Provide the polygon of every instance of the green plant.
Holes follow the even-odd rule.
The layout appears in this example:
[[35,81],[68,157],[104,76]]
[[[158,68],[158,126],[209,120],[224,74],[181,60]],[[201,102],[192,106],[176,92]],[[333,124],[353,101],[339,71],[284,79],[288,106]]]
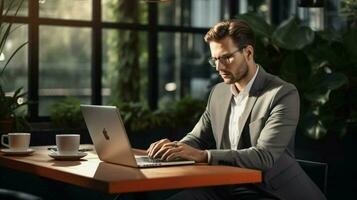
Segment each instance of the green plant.
[[[14,95],[7,95],[4,90],[3,85],[3,78],[5,70],[18,51],[27,44],[27,42],[22,44],[13,51],[8,57],[6,61],[0,61],[1,66],[0,71],[0,121],[15,121],[15,128],[19,128],[23,125],[27,124],[23,116],[21,116],[19,112],[19,108],[28,104],[24,97],[28,94],[22,91],[22,87],[15,90]],[[13,23],[10,21],[4,22],[5,18],[10,14],[11,10],[15,9],[14,15],[15,17],[23,4],[23,0],[9,0],[5,5],[5,1],[1,0],[0,3],[0,53],[2,55],[9,36],[16,28],[13,27]]]
[[346,15],[347,21],[347,25],[348,23],[351,28],[357,28],[357,0],[341,0],[340,3],[340,7],[341,7],[340,11],[345,17]]
[[0,100],[1,104],[0,109],[0,119],[7,119],[12,117],[16,117],[16,113],[15,111],[19,108],[27,104],[27,102],[21,102],[22,98],[27,94],[23,92],[21,92],[22,88],[17,89],[12,96],[6,96],[0,84]]
[[196,123],[203,112],[205,108],[205,104],[202,100],[194,99],[187,96],[178,101],[174,101],[166,107],[158,109],[159,110],[151,111],[145,104],[138,102],[113,102],[112,105],[117,106],[119,109],[123,119],[125,126],[131,131],[137,132],[142,131],[153,129],[164,128],[169,128],[174,129],[184,127],[192,127]]
[[174,108],[173,108],[175,120],[178,120],[178,126],[193,126],[199,119],[203,113],[205,109],[205,103],[204,101],[199,99],[195,99],[189,96],[186,96],[181,99],[174,104]]
[[171,127],[172,118],[169,113],[157,111],[153,112],[144,104],[139,102],[113,102],[112,105],[118,107],[122,116],[124,123],[126,127],[129,131],[137,132],[142,131],[159,128],[160,127]]
[[357,0],[341,0],[340,5],[341,3],[341,13],[346,14],[344,15],[349,16],[353,17],[357,16]]
[[[140,81],[141,79],[139,54],[140,52],[140,42],[139,33],[136,31],[113,31],[108,33],[107,44],[110,48],[108,48],[107,54],[109,61],[108,70],[105,75],[107,83],[108,81],[113,92],[114,97],[126,102],[132,101],[137,102],[140,100],[140,88],[141,86]],[[138,1],[119,1],[111,0],[106,2],[107,6],[111,7],[113,11],[111,14],[111,18],[121,21],[138,23],[140,14]]]
[[55,103],[50,106],[50,115],[52,120],[55,125],[56,126],[62,128],[81,128],[85,127],[84,122],[81,111],[80,110],[80,105],[81,103],[77,98],[73,97],[68,97],[63,100]]
[[257,63],[261,64],[268,71],[292,83],[297,87],[300,94],[301,108],[300,120],[298,130],[313,139],[321,139],[329,132],[337,133],[341,136],[346,135],[346,130],[350,123],[356,121],[356,106],[353,102],[353,98],[357,97],[355,89],[356,87],[357,63],[356,58],[357,54],[356,43],[357,30],[350,30],[344,33],[331,30],[316,32],[307,27],[297,18],[293,17],[283,22],[277,27],[267,24],[263,18],[253,13],[243,14],[237,17],[248,22],[256,33],[256,50],[255,54]]

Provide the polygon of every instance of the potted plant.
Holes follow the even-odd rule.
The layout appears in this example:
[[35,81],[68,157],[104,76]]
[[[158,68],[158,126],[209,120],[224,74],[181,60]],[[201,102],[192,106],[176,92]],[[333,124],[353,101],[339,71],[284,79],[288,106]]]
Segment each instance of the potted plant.
[[257,62],[261,64],[267,70],[294,84],[297,88],[300,94],[301,109],[300,120],[298,127],[298,132],[302,133],[312,139],[320,140],[326,137],[329,133],[333,133],[342,137],[346,134],[346,130],[350,123],[356,121],[355,103],[353,99],[357,94],[355,91],[356,82],[355,78],[357,73],[354,66],[356,66],[356,55],[355,40],[357,33],[356,29],[338,31],[329,29],[322,31],[313,31],[300,20],[296,17],[292,17],[286,20],[276,27],[265,22],[265,19],[254,13],[242,14],[238,18],[249,22],[256,33],[256,42],[257,50],[255,54]]
[[[0,132],[9,132],[21,125],[27,124],[24,117],[18,115],[19,108],[27,104],[23,97],[25,97],[26,93],[22,91],[22,87],[15,90],[14,95],[8,95],[4,90],[3,83],[3,79],[4,73],[10,62],[16,54],[21,48],[27,44],[27,42],[21,45],[14,50],[10,55],[6,56],[8,58],[0,62]],[[18,1],[14,0],[9,0],[5,5],[5,1],[0,1],[0,54],[4,57],[3,51],[6,43],[9,36],[14,30],[13,23],[10,21],[5,22],[5,18],[9,15],[11,10],[15,10],[14,16],[16,16],[23,2],[23,0]]]
[[150,110],[146,104],[141,102],[125,102],[113,101],[111,104],[119,108],[123,120],[130,140],[132,144],[135,148],[147,148],[151,143],[163,138],[168,138],[172,140],[179,140],[192,128],[204,111],[206,102],[187,96],[177,101],[173,100],[169,103],[154,111]]
[[357,0],[341,0],[340,4],[341,10],[341,14],[344,14],[347,18],[347,19],[350,23],[350,27],[352,28],[356,28],[357,26]]
[[67,129],[82,129],[85,127],[85,123],[80,110],[80,104],[81,104],[80,100],[74,97],[68,97],[60,101],[59,101],[55,103],[50,106],[50,113],[51,119],[56,128]]

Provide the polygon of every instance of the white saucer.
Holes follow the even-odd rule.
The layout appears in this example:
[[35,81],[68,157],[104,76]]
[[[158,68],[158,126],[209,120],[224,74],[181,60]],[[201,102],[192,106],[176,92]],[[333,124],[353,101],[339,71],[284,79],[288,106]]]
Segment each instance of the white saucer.
[[33,153],[34,151],[35,153],[35,150],[30,148],[26,150],[19,150],[5,149],[1,149],[0,151],[6,155],[29,155]]
[[75,154],[63,155],[62,155],[57,152],[50,152],[52,153],[47,154],[51,157],[57,160],[78,160],[83,157],[87,155],[87,153],[83,152],[79,152]]

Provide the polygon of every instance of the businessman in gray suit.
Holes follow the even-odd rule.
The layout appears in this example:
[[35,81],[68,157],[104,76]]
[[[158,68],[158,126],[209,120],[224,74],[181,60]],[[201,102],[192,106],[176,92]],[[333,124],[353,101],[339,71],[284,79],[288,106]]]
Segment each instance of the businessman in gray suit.
[[294,158],[294,138],[299,116],[299,95],[295,86],[284,81],[279,78],[264,71],[263,67],[254,62],[255,42],[254,33],[247,23],[239,20],[227,20],[217,24],[208,31],[204,39],[210,45],[211,57],[209,62],[221,76],[224,82],[216,85],[211,91],[206,109],[194,129],[178,142],[172,142],[166,138],[152,144],[147,151],[150,157],[172,160],[179,158],[193,160],[197,162],[207,162],[212,165],[228,165],[261,170],[263,174],[263,182],[259,184],[251,184],[188,189],[174,195],[169,199],[262,199],[315,200],[326,199],[319,189],[304,172]]

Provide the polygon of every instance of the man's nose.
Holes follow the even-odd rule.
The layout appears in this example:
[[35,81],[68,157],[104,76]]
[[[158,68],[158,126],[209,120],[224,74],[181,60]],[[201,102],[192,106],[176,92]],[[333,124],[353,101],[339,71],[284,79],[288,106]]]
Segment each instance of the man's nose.
[[218,60],[215,62],[216,66],[216,71],[218,71],[224,68],[225,66],[219,61],[221,60]]

